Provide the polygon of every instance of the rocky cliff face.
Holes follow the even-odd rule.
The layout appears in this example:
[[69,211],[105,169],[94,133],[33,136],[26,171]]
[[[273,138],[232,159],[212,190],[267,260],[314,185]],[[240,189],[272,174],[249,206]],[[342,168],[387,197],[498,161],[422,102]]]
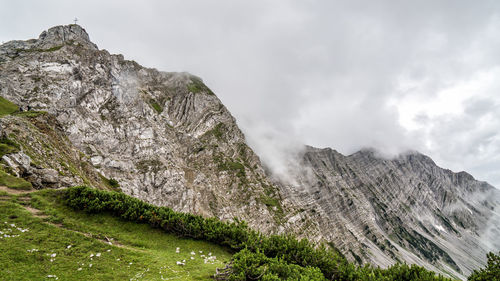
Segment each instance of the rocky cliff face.
[[[122,191],[151,203],[183,211],[229,220],[235,217],[246,220],[253,227],[265,232],[281,233],[287,231],[317,241],[333,242],[349,259],[385,266],[398,261],[421,264],[429,268],[460,277],[483,264],[486,247],[500,247],[488,241],[488,235],[498,231],[491,223],[499,207],[498,192],[486,183],[476,181],[466,173],[455,173],[439,168],[425,155],[410,153],[391,160],[380,159],[371,151],[362,151],[349,156],[342,155],[333,150],[308,147],[301,155],[301,170],[295,173],[296,185],[270,181],[256,155],[248,146],[233,117],[201,79],[187,73],[163,72],[143,67],[118,55],[111,55],[91,42],[87,33],[78,25],[54,27],[42,33],[38,39],[8,42],[0,46],[0,94],[29,113],[0,118],[0,134],[18,144],[21,149],[3,156],[3,167],[15,175],[26,178],[38,188],[85,184],[109,189],[109,178],[117,179]],[[44,111],[48,114],[31,114],[32,110]]]
[[296,186],[282,185],[282,192],[288,194],[290,199],[297,204],[307,202],[305,211],[314,214],[314,219],[324,226],[321,234],[325,240],[333,242],[342,251],[356,260],[368,260],[383,267],[398,260],[419,264],[438,271],[462,278],[481,265],[487,251],[498,248],[498,244],[492,246],[492,239],[498,239],[496,235],[488,236],[488,232],[498,231],[499,225],[493,223],[499,214],[500,192],[485,182],[476,181],[472,176],[464,172],[456,173],[440,168],[427,156],[414,152],[405,154],[391,160],[378,157],[374,151],[363,150],[347,157],[331,149],[320,149],[307,147],[302,155],[304,169],[298,174]]

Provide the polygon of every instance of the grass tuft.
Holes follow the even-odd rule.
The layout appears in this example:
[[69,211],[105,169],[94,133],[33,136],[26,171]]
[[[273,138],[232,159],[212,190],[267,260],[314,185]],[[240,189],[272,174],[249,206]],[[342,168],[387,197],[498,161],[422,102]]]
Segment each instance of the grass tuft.
[[101,174],[99,174],[100,177],[104,184],[112,190],[115,191],[120,191],[120,186],[117,180],[113,178],[107,178]]
[[47,114],[47,112],[45,111],[18,111],[20,112],[16,112],[12,113],[12,115],[22,117],[33,118],[37,117],[41,115]]
[[6,186],[13,189],[24,190],[28,190],[32,189],[32,184],[29,182],[21,178],[16,177],[9,174],[2,170],[0,170],[0,185]]
[[19,110],[19,107],[15,104],[8,100],[0,96],[0,117],[11,114]]

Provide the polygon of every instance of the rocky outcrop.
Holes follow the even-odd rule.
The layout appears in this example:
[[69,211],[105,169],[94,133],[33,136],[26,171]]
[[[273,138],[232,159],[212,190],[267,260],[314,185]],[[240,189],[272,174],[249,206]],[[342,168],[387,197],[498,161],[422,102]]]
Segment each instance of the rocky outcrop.
[[61,188],[85,184],[101,188],[108,189],[104,178],[90,165],[88,157],[75,148],[66,136],[56,119],[52,116],[43,112],[20,112],[14,115],[0,118],[0,144],[11,148],[6,154],[1,157],[3,168],[15,176],[23,178],[30,182],[34,188]]

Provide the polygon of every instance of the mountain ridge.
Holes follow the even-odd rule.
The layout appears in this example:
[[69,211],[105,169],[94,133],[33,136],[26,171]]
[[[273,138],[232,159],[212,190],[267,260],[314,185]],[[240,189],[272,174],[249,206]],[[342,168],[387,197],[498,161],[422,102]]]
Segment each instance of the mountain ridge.
[[[427,156],[414,152],[391,159],[377,158],[373,150],[361,151],[345,156],[330,148],[319,149],[308,146],[303,153],[300,167],[308,167],[295,179],[306,188],[298,189],[292,186],[282,185],[283,191],[298,201],[303,200],[311,202],[312,209],[321,214],[321,224],[330,226],[323,229],[336,229],[336,231],[322,231],[324,235],[344,252],[360,246],[359,252],[372,252],[371,262],[385,266],[393,260],[404,260],[419,264],[430,263],[434,271],[441,267],[454,272],[456,277],[464,278],[472,268],[481,263],[481,255],[490,250],[479,235],[489,228],[488,221],[498,215],[498,206],[500,198],[498,190],[485,182],[475,181],[471,175],[463,172],[455,173],[439,167]],[[356,260],[362,260],[358,253],[351,253]]]

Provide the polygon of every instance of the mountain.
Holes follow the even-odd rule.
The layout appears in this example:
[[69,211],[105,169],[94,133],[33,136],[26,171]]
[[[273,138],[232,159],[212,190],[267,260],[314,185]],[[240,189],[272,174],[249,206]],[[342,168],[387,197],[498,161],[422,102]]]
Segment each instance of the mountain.
[[84,29],[77,25],[54,27],[42,33],[38,39],[8,42],[0,46],[0,96],[19,106],[24,111],[1,117],[0,122],[1,143],[7,150],[2,154],[3,170],[28,182],[36,188],[57,188],[83,184],[104,189],[119,189],[125,193],[159,206],[169,206],[175,210],[220,218],[224,220],[244,219],[251,227],[267,233],[291,233],[317,241],[329,242],[351,260],[387,266],[397,261],[414,263],[463,279],[472,269],[483,265],[486,251],[499,246],[487,236],[496,231],[492,220],[498,221],[499,192],[487,183],[477,181],[467,173],[456,173],[440,168],[429,158],[414,151],[393,159],[384,159],[369,149],[345,156],[331,149],[306,148],[299,152],[299,169],[292,175],[293,183],[279,181],[270,176],[246,141],[234,118],[211,90],[197,77],[187,73],[164,72],[144,67],[119,55],[113,55],[92,43]]
[[[120,55],[111,55],[105,50],[100,50],[90,41],[87,33],[78,25],[56,26],[42,33],[37,40],[7,42],[0,47],[0,92],[2,96],[26,109],[48,112],[54,118],[59,130],[82,155],[81,159],[105,178],[117,180],[123,192],[160,206],[170,206],[179,211],[189,212],[226,219],[241,218],[260,230],[276,230],[276,221],[283,214],[279,203],[271,209],[265,202],[277,202],[277,192],[267,180],[258,158],[248,146],[234,119],[217,97],[203,83],[201,79],[187,73],[169,73],[143,67],[132,61],[127,61]],[[23,137],[15,138],[40,169],[50,169],[56,177],[58,173],[70,174],[71,178],[80,173],[67,172],[66,166],[73,166],[64,159],[57,161],[46,161],[53,156],[44,154],[29,154],[31,141]],[[4,128],[7,134],[17,135],[9,129],[16,121],[9,118]],[[33,137],[32,127],[24,126],[21,131]],[[61,182],[59,186],[70,186],[73,182]],[[92,183],[84,177],[79,182]],[[58,142],[53,138],[49,137],[47,142]],[[42,142],[41,147],[47,146]]]
[[347,157],[330,148],[322,149],[308,147],[300,154],[302,170],[296,172],[295,185],[281,184],[282,192],[289,195],[289,199],[297,204],[303,204],[305,211],[316,214],[314,220],[323,226],[321,234],[324,240],[333,242],[342,252],[356,260],[368,260],[372,263],[387,267],[395,261],[414,263],[461,278],[467,276],[471,271],[484,263],[483,258],[488,251],[499,248],[499,218],[500,192],[485,182],[476,181],[472,176],[464,172],[456,173],[439,167],[428,157],[417,152],[410,152],[393,159],[383,159],[373,150],[362,150]]

